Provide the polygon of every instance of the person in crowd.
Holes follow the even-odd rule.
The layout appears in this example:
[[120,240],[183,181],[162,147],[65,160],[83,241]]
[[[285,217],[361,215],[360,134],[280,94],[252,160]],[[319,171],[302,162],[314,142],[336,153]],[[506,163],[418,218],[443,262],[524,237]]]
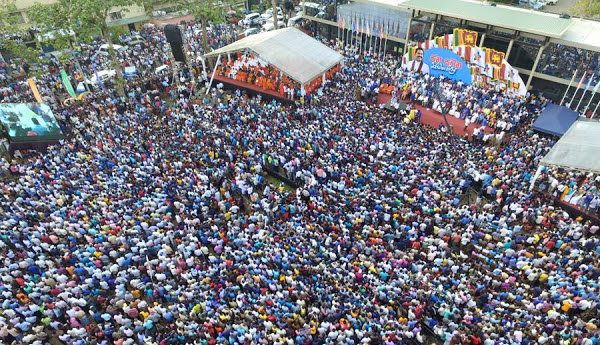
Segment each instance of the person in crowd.
[[[506,143],[496,147],[449,136],[443,131],[404,119],[407,115],[353,97],[355,89],[385,83],[421,96],[431,83],[454,89],[453,85],[430,77],[414,83],[394,78],[394,61],[373,56],[370,60],[345,52],[345,65],[310,96],[289,105],[220,89],[197,93],[187,81],[200,76],[198,62],[182,72],[184,83],[155,68],[166,61],[168,48],[159,32],[149,29],[148,47],[119,57],[121,62],[155,61],[139,65],[141,77],[126,82],[124,98],[110,81],[80,102],[55,102],[52,109],[66,127],[67,138],[44,153],[27,153],[18,161],[1,160],[5,175],[0,181],[0,343],[5,344],[272,344],[495,344],[597,344],[600,338],[598,320],[600,243],[597,224],[569,214],[553,204],[553,195],[575,198],[589,209],[597,208],[597,177],[582,173],[548,172],[539,180],[549,192],[528,191],[532,177],[553,140],[530,133],[530,125],[543,103],[527,104]],[[508,97],[500,93],[478,100],[461,99],[478,114],[495,111],[493,98]],[[16,81],[3,96],[11,101],[30,101],[32,94]],[[40,88],[55,98],[63,91],[51,73],[39,79]],[[271,170],[283,175],[298,188],[291,189],[272,181]],[[211,30],[214,47],[228,40],[228,30]],[[463,201],[476,185],[476,201]],[[198,33],[190,28],[191,46],[196,44]]]

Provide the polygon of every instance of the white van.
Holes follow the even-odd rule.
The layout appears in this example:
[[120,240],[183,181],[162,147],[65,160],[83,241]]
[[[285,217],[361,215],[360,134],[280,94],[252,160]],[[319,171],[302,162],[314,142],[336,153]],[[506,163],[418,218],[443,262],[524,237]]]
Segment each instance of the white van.
[[247,14],[243,20],[239,22],[241,24],[239,25],[248,26],[253,25],[257,23],[258,23],[259,18],[261,17],[259,13],[253,12],[255,13],[251,13]]
[[[109,45],[107,44],[102,44],[99,48],[96,54],[99,54],[105,56],[109,56]],[[126,48],[122,46],[117,44],[113,44],[113,49],[114,47],[115,52],[119,53],[123,51],[126,51]]]
[[287,27],[293,27],[302,20],[302,15],[300,14],[288,19]]

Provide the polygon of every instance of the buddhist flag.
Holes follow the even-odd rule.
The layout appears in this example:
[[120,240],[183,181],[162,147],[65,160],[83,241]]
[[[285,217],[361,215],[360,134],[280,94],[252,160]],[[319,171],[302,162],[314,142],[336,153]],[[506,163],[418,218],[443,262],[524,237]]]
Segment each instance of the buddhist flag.
[[28,78],[28,83],[37,102],[39,103],[43,103],[43,102],[38,89],[36,85],[34,80],[32,78]]
[[395,22],[392,22],[391,33],[391,35],[394,35],[396,31],[395,30]]
[[379,38],[382,39],[384,35],[383,34],[383,26],[380,22],[379,27]]

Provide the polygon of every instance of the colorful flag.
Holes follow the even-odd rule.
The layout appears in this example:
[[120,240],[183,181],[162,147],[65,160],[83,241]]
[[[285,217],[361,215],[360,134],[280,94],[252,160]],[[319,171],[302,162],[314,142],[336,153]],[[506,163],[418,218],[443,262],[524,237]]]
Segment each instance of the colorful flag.
[[453,31],[453,35],[454,47],[464,45],[464,43],[462,35],[462,29],[455,28]]
[[96,64],[95,63],[91,65],[95,74],[96,79],[101,89],[104,90],[104,86],[101,80],[98,75],[96,68]]
[[412,61],[414,59],[415,53],[416,48],[413,46],[409,46],[407,50],[408,50],[408,61]]
[[587,73],[587,71],[585,71],[578,84],[577,89],[577,90],[580,89],[581,86],[584,80]]
[[71,97],[76,98],[76,96],[77,96],[75,92],[68,76],[65,70],[64,69],[60,69],[62,70],[60,71],[63,83],[67,92]]
[[383,26],[380,22],[379,27],[379,38],[382,39],[383,37]]
[[473,47],[476,46],[477,39],[478,35],[478,33],[474,31],[463,30],[462,32],[463,42],[464,45]]
[[32,78],[28,78],[28,83],[37,102],[39,103],[43,103],[43,102],[38,89],[36,85],[34,80]]
[[469,46],[465,46],[464,55],[463,57],[465,61],[471,61],[471,47]]
[[501,67],[502,63],[504,59],[505,53],[503,52],[497,51],[493,49],[491,51],[491,63],[499,67]]
[[590,86],[591,83],[595,75],[595,72],[590,78],[584,90],[584,94],[585,94]]
[[596,82],[596,84],[593,90],[592,96],[595,95],[595,94],[598,90],[600,86],[600,81]]

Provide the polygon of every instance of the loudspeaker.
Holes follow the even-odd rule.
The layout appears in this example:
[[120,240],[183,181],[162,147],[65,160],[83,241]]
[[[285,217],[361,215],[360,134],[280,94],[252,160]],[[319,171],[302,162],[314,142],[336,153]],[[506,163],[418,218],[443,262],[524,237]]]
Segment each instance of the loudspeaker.
[[169,24],[164,27],[164,32],[168,43],[182,45],[183,41],[181,33],[178,26],[170,24]]
[[185,55],[181,44],[176,44],[171,42],[170,44],[174,59],[177,61],[185,63]]

